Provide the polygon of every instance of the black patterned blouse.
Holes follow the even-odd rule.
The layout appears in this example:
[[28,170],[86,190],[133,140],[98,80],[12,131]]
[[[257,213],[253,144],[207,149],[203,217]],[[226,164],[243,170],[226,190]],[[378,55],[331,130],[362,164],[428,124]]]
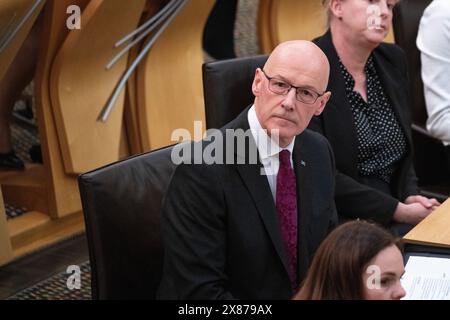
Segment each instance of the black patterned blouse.
[[372,55],[370,56],[366,64],[365,68],[367,88],[367,104],[359,93],[354,90],[355,80],[340,61],[341,72],[345,80],[347,98],[350,104],[354,119],[358,142],[358,171],[360,175],[379,178],[388,183],[389,183],[397,164],[402,158],[406,151],[406,139],[399,122],[379,80],[374,64]]

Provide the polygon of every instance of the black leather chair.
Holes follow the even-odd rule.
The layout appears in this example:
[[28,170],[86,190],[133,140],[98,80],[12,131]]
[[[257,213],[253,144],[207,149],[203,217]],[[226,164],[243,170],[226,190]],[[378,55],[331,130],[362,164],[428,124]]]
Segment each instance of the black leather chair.
[[154,299],[161,278],[163,254],[162,243],[160,233],[160,212],[162,199],[167,188],[175,167],[170,158],[172,147],[167,147],[112,164],[88,173],[82,174],[79,178],[79,186],[85,220],[90,259],[92,278],[92,299]]
[[262,68],[267,60],[268,56],[264,55],[257,56],[217,61],[203,64],[203,82],[205,106],[206,124],[207,128],[219,128],[235,118],[242,111],[253,102],[254,98],[251,88],[256,68]]
[[421,67],[420,52],[416,45],[416,41],[420,20],[425,9],[431,2],[431,0],[402,0],[395,6],[393,23],[394,33],[396,43],[405,50],[407,57],[410,76],[411,112],[412,116],[412,131],[415,155],[414,158],[414,164],[421,188],[421,192],[425,195],[437,197],[442,200],[450,196],[450,174],[446,160],[445,150],[441,142],[430,135],[426,129],[426,123],[427,117],[421,75]]

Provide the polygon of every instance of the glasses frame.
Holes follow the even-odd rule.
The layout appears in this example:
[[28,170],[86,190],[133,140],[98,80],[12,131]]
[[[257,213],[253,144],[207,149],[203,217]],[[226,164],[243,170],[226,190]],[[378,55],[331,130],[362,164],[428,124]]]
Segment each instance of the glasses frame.
[[[284,80],[274,77],[269,77],[265,72],[263,69],[260,69],[265,76],[268,80],[268,89],[272,92],[279,95],[288,95],[292,88],[296,89],[295,90],[295,96],[296,100],[303,103],[312,105],[316,103],[319,98],[323,96],[326,92],[320,93],[312,89],[304,87],[298,87],[291,84]],[[306,102],[302,100],[300,100],[297,96],[297,90],[299,89],[303,89],[314,92],[317,96],[317,98],[313,101],[315,102]],[[274,92],[270,87],[270,83],[273,79],[278,80],[281,82],[286,83],[289,87],[286,92],[285,94]]]

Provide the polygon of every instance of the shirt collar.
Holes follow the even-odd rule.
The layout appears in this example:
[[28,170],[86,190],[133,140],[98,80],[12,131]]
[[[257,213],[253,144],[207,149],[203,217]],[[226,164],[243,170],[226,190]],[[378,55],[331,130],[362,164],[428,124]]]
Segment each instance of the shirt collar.
[[292,140],[290,144],[286,147],[282,148],[273,140],[267,135],[267,130],[263,129],[257,117],[255,107],[253,104],[249,110],[247,115],[250,129],[251,129],[252,135],[256,143],[260,157],[261,159],[265,159],[276,155],[284,149],[290,151],[291,155],[293,154],[293,150],[295,142],[295,136]]
[[[341,72],[341,73],[344,77],[346,89],[346,91],[350,93],[353,92],[354,86],[355,86],[355,82],[353,76],[349,73],[347,69],[343,64],[341,60],[339,58],[339,64]],[[369,80],[372,76],[376,74],[376,71],[373,58],[373,54],[371,54],[368,59],[364,68],[364,69],[366,76],[366,81],[369,82]]]

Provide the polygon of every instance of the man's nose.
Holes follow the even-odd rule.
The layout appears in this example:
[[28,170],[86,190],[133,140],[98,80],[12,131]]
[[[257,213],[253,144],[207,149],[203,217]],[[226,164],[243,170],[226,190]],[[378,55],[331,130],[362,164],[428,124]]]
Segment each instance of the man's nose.
[[285,97],[281,105],[289,111],[291,111],[294,109],[296,101],[296,89],[292,87],[285,96]]

